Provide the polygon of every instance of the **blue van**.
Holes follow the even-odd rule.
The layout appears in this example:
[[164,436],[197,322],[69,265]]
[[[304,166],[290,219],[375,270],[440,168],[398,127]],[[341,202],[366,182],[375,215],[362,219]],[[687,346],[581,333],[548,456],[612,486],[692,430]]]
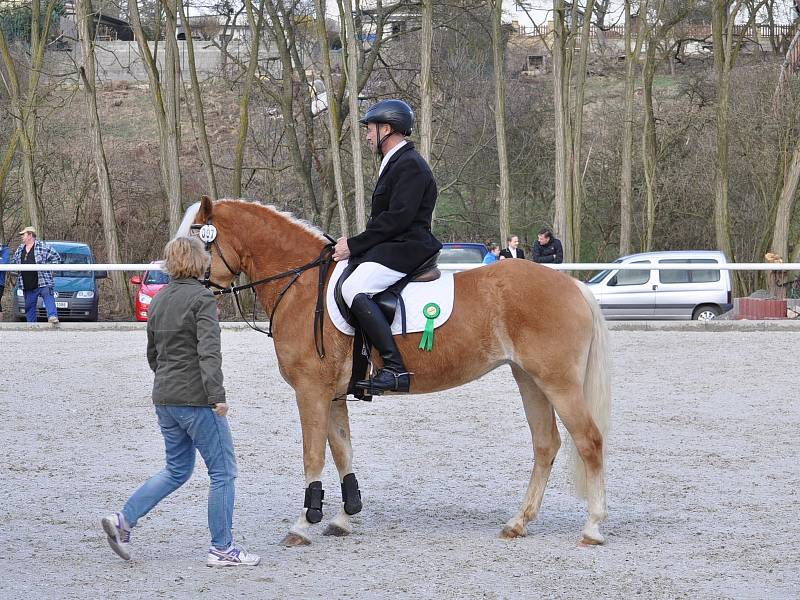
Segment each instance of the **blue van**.
[[[107,276],[106,271],[57,271],[57,265],[53,265],[54,279],[54,296],[59,320],[97,321],[99,297],[97,280]],[[92,264],[96,262],[89,246],[85,243],[61,241],[48,241],[44,242],[60,254],[62,264]],[[18,278],[14,294],[14,313],[18,321],[26,320],[23,292],[21,288],[21,278]],[[47,316],[40,296],[37,305],[37,319],[46,320]]]

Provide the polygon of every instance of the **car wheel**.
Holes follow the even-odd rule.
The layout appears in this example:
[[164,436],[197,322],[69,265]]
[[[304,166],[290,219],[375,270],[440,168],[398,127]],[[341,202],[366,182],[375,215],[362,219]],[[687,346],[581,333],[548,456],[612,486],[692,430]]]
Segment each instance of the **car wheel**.
[[721,314],[721,310],[718,306],[706,305],[705,306],[701,306],[695,309],[692,318],[694,320],[698,320],[702,321],[707,320],[713,320]]

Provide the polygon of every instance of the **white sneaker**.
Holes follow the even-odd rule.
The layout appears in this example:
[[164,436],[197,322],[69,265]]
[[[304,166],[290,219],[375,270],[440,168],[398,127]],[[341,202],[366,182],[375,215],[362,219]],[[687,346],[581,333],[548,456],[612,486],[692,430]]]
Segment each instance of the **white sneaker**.
[[260,556],[247,552],[244,548],[238,547],[232,545],[227,551],[222,551],[212,547],[209,549],[207,559],[207,566],[212,567],[241,566],[257,566],[260,562]]
[[50,324],[54,326],[55,326],[59,325],[59,320],[57,316],[52,316],[48,318],[49,325]]
[[115,514],[104,518],[101,521],[102,526],[107,535],[107,540],[113,551],[125,560],[130,560],[130,530],[122,528],[122,521],[120,513]]

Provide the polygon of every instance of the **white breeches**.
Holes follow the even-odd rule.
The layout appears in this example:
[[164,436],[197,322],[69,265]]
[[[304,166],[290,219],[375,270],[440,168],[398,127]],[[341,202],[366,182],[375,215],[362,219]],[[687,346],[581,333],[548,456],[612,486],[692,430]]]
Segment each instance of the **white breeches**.
[[386,289],[406,275],[406,274],[388,268],[378,263],[372,262],[366,262],[357,266],[353,273],[348,277],[342,285],[342,295],[348,307],[350,307],[355,296],[360,293],[364,293],[370,296]]

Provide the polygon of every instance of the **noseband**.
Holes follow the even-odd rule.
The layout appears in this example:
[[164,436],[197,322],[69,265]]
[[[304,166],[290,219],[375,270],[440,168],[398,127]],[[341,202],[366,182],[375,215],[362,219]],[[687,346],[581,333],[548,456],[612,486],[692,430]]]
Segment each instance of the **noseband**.
[[[302,273],[313,268],[319,267],[318,291],[314,319],[314,333],[315,345],[319,358],[325,357],[323,329],[324,303],[324,287],[330,266],[333,261],[332,257],[335,240],[328,235],[324,234],[331,242],[324,246],[316,259],[302,266],[265,278],[245,284],[234,286],[232,281],[228,288],[211,281],[211,260],[201,283],[208,288],[215,287],[214,295],[233,294],[240,317],[253,329],[273,338],[272,330],[277,307],[287,291],[299,278]],[[255,287],[289,277],[292,277],[285,287],[280,291],[269,315],[269,329],[265,331],[256,325],[256,308]],[[190,229],[197,232],[198,237],[204,242],[206,251],[211,254],[214,247],[225,266],[235,278],[242,272],[234,270],[226,259],[217,238],[217,230],[210,215],[204,224],[191,224]],[[252,323],[244,316],[239,297],[240,291],[251,289],[254,295]]]

